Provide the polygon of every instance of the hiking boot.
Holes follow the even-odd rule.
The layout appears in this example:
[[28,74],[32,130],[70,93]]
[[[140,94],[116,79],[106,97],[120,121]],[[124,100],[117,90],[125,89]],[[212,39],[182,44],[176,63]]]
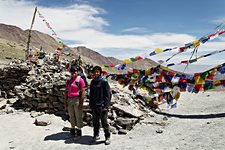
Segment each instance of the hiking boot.
[[81,129],[77,129],[76,134],[76,136],[82,136],[82,130]]
[[76,134],[74,140],[79,140],[81,138],[82,134],[82,130],[81,129],[77,129],[76,132]]
[[105,143],[105,145],[109,145],[111,142],[110,143],[110,138],[106,138]]
[[71,128],[70,130],[70,134],[73,136],[75,136],[76,132],[75,133],[75,128]]

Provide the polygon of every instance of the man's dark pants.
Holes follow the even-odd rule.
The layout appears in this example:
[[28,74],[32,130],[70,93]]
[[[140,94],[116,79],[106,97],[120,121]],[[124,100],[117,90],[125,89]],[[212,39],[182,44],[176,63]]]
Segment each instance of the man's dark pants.
[[95,108],[91,111],[93,111],[93,121],[94,133],[94,137],[95,137],[99,136],[100,122],[101,119],[101,123],[104,130],[105,136],[105,138],[109,138],[110,136],[109,125],[107,120],[108,112],[109,111],[101,111],[101,108]]

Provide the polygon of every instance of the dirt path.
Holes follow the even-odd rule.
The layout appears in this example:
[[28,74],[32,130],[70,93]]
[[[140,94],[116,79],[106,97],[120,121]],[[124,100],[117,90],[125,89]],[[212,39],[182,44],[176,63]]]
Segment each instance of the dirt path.
[[13,149],[17,150],[32,149],[36,150],[37,149],[47,150],[52,149],[57,150],[76,149],[81,150],[92,149],[105,150],[103,149],[112,150],[144,149],[159,150],[169,150],[182,149],[189,150],[191,149],[196,150],[209,149],[224,150],[225,146],[224,140],[225,134],[224,125],[225,127],[225,92],[207,92],[205,93],[194,94],[188,93],[182,93],[177,108],[168,110],[166,109],[162,110],[162,114],[150,113],[155,117],[149,117],[141,121],[141,123],[135,126],[135,128],[126,135],[112,135],[111,145],[105,146],[103,142],[103,133],[101,130],[101,141],[95,144],[91,143],[92,128],[88,127],[84,127],[83,132],[83,136],[80,140],[76,142],[69,137],[69,133],[62,131],[63,126],[69,126],[69,123],[62,121],[60,117],[46,114],[38,117],[40,119],[50,121],[50,125],[42,127],[33,125],[34,119],[30,117],[30,113],[26,112],[18,111],[8,114],[0,115],[0,135],[1,133],[0,142],[0,149],[3,150]]

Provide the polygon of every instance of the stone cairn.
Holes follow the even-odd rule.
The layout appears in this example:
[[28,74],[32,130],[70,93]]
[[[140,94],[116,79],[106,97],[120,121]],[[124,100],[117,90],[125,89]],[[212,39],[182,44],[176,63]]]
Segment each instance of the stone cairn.
[[[33,66],[29,63],[22,63],[11,65],[0,70],[0,83],[1,97],[7,98],[12,97],[18,97],[20,103],[25,111],[32,111],[43,112],[57,115],[63,117],[68,116],[68,115],[64,107],[64,94],[66,89],[65,85],[68,72],[64,69],[66,62],[59,61],[58,64],[50,60],[39,63],[43,60],[41,58],[38,63]],[[110,83],[112,88],[112,96],[110,108],[109,113],[109,117],[110,129],[112,133],[117,134],[125,134],[134,127],[135,124],[139,122],[143,118],[146,113],[146,109],[144,101],[134,98],[134,95],[130,92],[128,90],[126,91],[122,88],[117,87],[115,83]],[[88,105],[89,100],[88,97],[88,93],[86,93],[86,97],[84,103],[84,111],[83,120],[85,125],[92,125],[92,116],[90,112],[91,111]]]

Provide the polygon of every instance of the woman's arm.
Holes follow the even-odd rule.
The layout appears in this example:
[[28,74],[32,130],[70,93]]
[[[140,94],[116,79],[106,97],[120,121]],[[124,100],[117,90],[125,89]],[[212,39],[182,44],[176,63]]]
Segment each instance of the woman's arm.
[[68,103],[68,91],[66,89],[65,93],[64,104],[65,109],[67,109]]

